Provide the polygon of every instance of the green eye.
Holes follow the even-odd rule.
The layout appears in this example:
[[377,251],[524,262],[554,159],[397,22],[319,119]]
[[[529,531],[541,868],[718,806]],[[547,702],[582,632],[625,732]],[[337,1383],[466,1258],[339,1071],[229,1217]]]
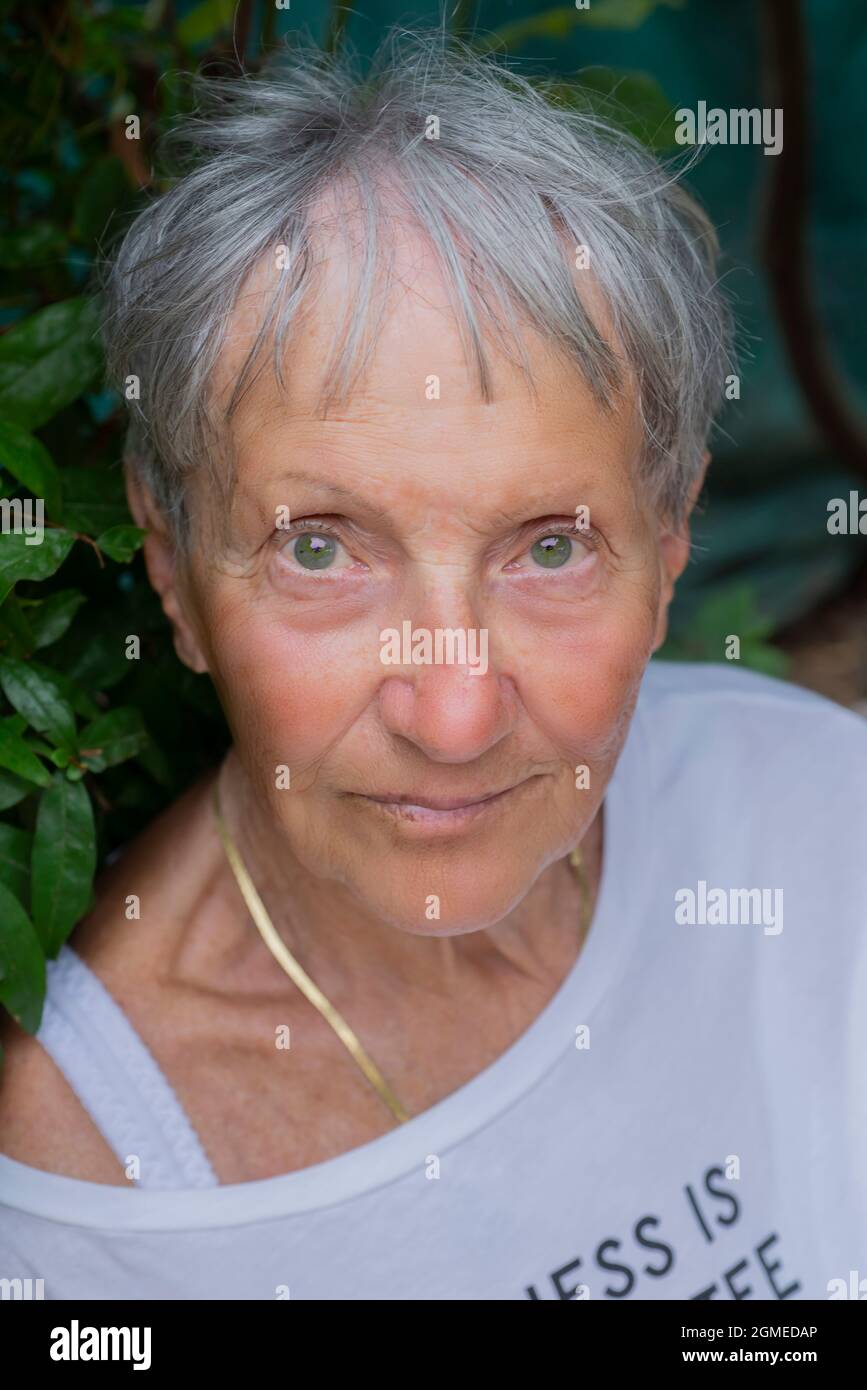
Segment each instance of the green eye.
[[317,534],[304,534],[297,539],[294,545],[294,556],[302,566],[310,570],[319,570],[324,569],[331,565],[336,553],[336,542],[333,537]]
[[531,546],[531,553],[536,561],[541,565],[548,568],[560,567],[571,557],[573,544],[570,538],[561,534],[542,537]]

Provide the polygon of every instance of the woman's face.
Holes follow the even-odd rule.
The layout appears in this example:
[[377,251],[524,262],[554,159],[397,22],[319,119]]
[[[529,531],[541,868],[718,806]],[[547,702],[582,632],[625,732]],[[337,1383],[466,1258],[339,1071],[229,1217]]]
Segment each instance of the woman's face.
[[[642,673],[662,635],[672,579],[685,562],[685,543],[665,538],[635,472],[642,437],[631,404],[606,415],[581,380],[534,339],[526,339],[539,393],[535,403],[519,370],[490,348],[495,400],[482,403],[430,252],[409,238],[397,251],[397,284],[370,368],[347,406],[315,419],[322,372],[350,291],[341,257],[328,261],[318,304],[289,349],[285,394],[266,365],[232,422],[237,482],[229,514],[200,529],[188,567],[178,576],[174,620],[183,659],[212,674],[245,770],[293,854],[311,874],[342,884],[365,911],[407,932],[454,934],[495,923],[518,904],[545,867],[574,847],[593,819],[625,737]],[[218,391],[232,384],[258,325],[263,271],[236,310],[218,374]],[[422,662],[384,661],[386,632],[408,624]],[[191,489],[191,515],[208,517],[207,488]],[[436,649],[437,629],[457,631],[456,647]],[[441,808],[477,801],[500,794],[474,810]],[[420,629],[429,634],[430,653],[419,647]]]

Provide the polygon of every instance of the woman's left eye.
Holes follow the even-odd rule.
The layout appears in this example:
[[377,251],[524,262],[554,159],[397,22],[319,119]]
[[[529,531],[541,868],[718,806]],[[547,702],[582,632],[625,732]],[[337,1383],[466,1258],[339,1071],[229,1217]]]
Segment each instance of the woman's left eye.
[[572,556],[572,540],[561,533],[540,538],[532,546],[529,551],[535,562],[547,568],[558,568],[565,564]]
[[295,537],[288,540],[280,549],[280,553],[284,558],[292,560],[302,569],[310,573],[345,568],[351,560],[343,545],[336,536],[325,530],[311,527]]
[[571,535],[560,532],[550,532],[539,536],[524,554],[530,557],[530,565],[525,567],[555,571],[568,567],[573,570],[592,553],[592,547],[584,541],[578,541]]

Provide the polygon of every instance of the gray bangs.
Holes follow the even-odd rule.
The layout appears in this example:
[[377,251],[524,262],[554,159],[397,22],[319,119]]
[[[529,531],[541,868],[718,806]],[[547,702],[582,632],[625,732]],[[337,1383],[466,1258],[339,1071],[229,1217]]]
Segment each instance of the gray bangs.
[[[157,499],[182,547],[189,532],[183,485],[192,471],[208,467],[218,489],[231,487],[225,461],[227,423],[273,348],[273,367],[281,386],[291,365],[291,329],[308,297],[315,269],[313,206],[325,195],[359,216],[361,232],[350,258],[358,276],[324,376],[323,414],[348,399],[374,348],[391,279],[390,234],[396,214],[420,228],[442,267],[466,353],[486,402],[493,398],[485,338],[491,334],[533,381],[519,327],[532,327],[580,373],[599,402],[612,409],[632,376],[645,437],[641,469],[657,506],[676,523],[684,515],[730,366],[731,317],[714,272],[718,248],[711,222],[672,174],[629,135],[557,98],[555,83],[533,81],[443,32],[389,31],[364,74],[350,49],[330,56],[309,44],[293,50],[255,77],[193,79],[197,105],[163,140],[177,162],[175,182],[135,217],[102,275],[103,333],[110,380],[120,388],[137,377],[139,398],[126,401],[130,414],[125,458]],[[222,412],[215,411],[209,389],[232,311],[249,276],[280,250],[286,263],[250,354]],[[612,330],[605,338],[578,293],[583,264],[600,290]]]

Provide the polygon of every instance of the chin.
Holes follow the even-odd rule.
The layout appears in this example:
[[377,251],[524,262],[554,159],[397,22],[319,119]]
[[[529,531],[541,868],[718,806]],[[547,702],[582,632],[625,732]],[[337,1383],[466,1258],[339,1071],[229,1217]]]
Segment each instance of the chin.
[[492,926],[507,916],[525,896],[544,864],[521,873],[513,863],[507,876],[501,861],[492,857],[487,871],[481,872],[478,863],[454,871],[433,862],[427,871],[416,864],[411,873],[402,873],[399,866],[389,873],[380,862],[375,883],[359,883],[355,891],[368,910],[386,925],[413,935],[439,937],[458,936]]

